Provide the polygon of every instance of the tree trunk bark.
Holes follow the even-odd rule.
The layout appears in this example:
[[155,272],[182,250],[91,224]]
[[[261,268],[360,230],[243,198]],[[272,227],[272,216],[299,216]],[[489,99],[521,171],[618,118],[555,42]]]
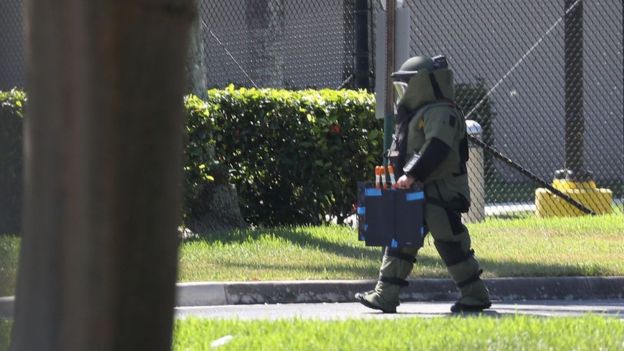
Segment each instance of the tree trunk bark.
[[195,14],[193,0],[122,1],[104,0],[26,0],[28,56],[27,89],[30,96],[25,121],[25,200],[12,350],[168,350],[171,344],[177,256],[177,227],[180,223],[181,163],[183,129],[182,96],[185,85],[184,71],[190,25]]
[[198,13],[198,18],[193,23],[191,27],[190,40],[186,67],[187,73],[188,92],[198,96],[202,99],[206,97],[207,83],[206,49],[203,39],[203,31],[200,19],[202,13]]
[[246,11],[247,31],[249,39],[249,46],[251,54],[253,70],[257,78],[255,79],[258,84],[263,87],[283,88],[285,83],[284,78],[284,61],[281,47],[284,34],[285,22],[285,11],[284,0],[246,0]]

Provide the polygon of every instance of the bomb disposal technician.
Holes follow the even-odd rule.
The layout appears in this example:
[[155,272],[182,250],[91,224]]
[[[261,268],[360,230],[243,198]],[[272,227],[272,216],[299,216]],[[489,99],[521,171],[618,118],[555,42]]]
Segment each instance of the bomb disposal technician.
[[[444,56],[430,57],[417,56],[409,59],[392,75],[397,101],[394,141],[388,155],[398,173],[397,187],[406,189],[418,185],[423,187],[426,198],[424,221],[434,240],[434,244],[462,296],[451,308],[451,312],[480,311],[491,306],[488,290],[480,277],[482,271],[471,247],[471,241],[467,228],[461,223],[461,213],[469,211],[470,201],[466,163],[468,159],[468,144],[463,114],[455,104],[453,75]],[[374,290],[356,294],[355,298],[365,306],[388,313],[395,313],[398,305],[400,288],[408,285],[406,279],[412,271],[418,249],[405,247],[393,249],[386,247],[380,270],[380,276]]]

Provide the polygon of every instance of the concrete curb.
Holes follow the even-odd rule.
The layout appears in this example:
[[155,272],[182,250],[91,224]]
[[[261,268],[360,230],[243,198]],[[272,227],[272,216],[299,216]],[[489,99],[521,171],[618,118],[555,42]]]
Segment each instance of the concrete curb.
[[[372,280],[359,280],[357,281],[299,281],[200,283],[178,284],[177,306],[191,306],[251,304],[338,302],[353,302],[355,293],[372,289],[376,282]],[[525,278],[502,278],[484,279],[493,300],[596,299],[624,298],[624,277],[527,277]],[[410,281],[409,287],[403,289],[400,296],[403,301],[448,301],[455,300],[460,296],[451,279],[415,279]]]
[[[300,303],[337,302],[354,302],[354,293],[373,289],[375,280],[346,281],[342,280],[324,280],[320,281],[280,281],[258,282],[198,282],[177,284],[176,307],[197,306],[251,304]],[[534,300],[547,300],[619,299],[624,298],[624,276],[622,277],[550,277],[502,278],[484,279],[493,300],[503,301]],[[400,296],[403,301],[451,301],[460,297],[451,279],[412,279],[408,288],[403,288]],[[13,315],[14,297],[0,297],[0,317],[9,317]]]

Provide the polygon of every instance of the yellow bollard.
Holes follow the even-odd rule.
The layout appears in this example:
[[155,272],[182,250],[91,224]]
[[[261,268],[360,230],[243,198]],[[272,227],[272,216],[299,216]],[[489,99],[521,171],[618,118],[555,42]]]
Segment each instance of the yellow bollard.
[[[608,214],[613,212],[612,203],[612,193],[611,189],[599,188],[598,189],[594,181],[577,182],[563,179],[555,179],[552,184],[554,188],[564,193],[592,210],[596,214]],[[535,192],[536,215],[539,217],[561,217],[580,216],[585,214],[561,198],[555,195],[545,188],[538,188]]]

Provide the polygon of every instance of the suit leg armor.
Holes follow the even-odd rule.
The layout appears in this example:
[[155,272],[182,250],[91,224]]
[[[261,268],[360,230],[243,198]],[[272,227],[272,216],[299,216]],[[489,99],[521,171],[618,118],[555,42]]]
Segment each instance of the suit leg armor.
[[461,297],[452,308],[453,312],[472,310],[480,310],[490,307],[489,292],[480,277],[482,271],[471,247],[471,241],[467,228],[462,224],[460,213],[432,204],[427,204],[425,210],[425,220],[434,239],[435,246],[443,261],[447,267],[448,271],[461,293]]
[[386,248],[380,269],[380,276],[374,290],[363,293],[357,293],[354,298],[369,308],[381,310],[385,313],[396,313],[396,307],[400,304],[399,297],[399,293],[401,288],[408,285],[407,278],[412,271],[418,249],[416,248],[408,248],[394,249]]

